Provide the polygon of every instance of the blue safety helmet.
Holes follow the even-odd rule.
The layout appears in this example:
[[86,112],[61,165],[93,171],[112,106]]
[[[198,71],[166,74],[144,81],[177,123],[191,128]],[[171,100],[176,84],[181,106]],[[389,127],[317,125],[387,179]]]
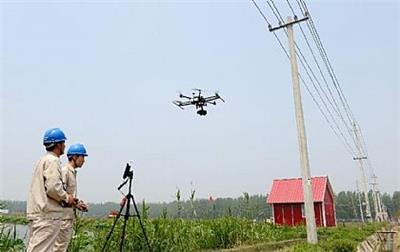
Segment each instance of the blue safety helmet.
[[67,152],[67,156],[69,157],[75,155],[88,156],[87,152],[83,144],[78,143],[70,146]]
[[57,128],[51,128],[46,131],[43,138],[43,143],[44,145],[48,145],[56,143],[63,142],[67,139],[64,133],[61,129]]

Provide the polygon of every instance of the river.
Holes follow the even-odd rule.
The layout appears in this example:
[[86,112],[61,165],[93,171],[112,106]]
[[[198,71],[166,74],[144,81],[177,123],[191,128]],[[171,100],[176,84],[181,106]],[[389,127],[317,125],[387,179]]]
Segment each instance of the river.
[[[10,230],[12,236],[14,232],[14,227],[16,232],[16,237],[23,240],[25,244],[27,243],[28,235],[28,225],[14,224],[9,224],[5,223],[7,224],[1,224],[1,225],[5,225],[5,229],[8,230]],[[8,232],[7,230],[6,232]],[[1,229],[1,226],[0,227]]]

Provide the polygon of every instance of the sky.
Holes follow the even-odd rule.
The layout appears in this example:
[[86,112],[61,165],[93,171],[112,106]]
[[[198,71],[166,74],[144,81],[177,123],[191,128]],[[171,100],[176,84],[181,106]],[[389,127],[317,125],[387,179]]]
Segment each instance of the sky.
[[[78,197],[88,202],[119,202],[121,194],[117,191],[126,163],[132,162],[134,172],[133,193],[137,201],[170,202],[179,188],[184,200],[189,199],[191,190],[196,190],[196,198],[239,197],[245,192],[266,195],[271,188],[273,179],[301,177],[290,64],[275,38],[251,1],[5,1],[1,1],[0,160],[0,199],[26,201],[35,163],[45,152],[42,143],[43,134],[47,128],[60,127],[67,136],[67,146],[79,142],[85,145],[89,154],[84,165],[78,172]],[[380,191],[390,193],[400,189],[400,3],[396,1],[353,1],[307,1],[308,7],[347,101],[362,130],[368,149],[370,168],[366,169],[370,177],[372,167],[377,175]],[[311,174],[315,176],[327,175],[335,192],[355,189],[356,180],[360,180],[360,169],[326,122],[311,98],[302,87],[302,95]],[[212,95],[215,90],[227,101],[207,108],[207,117],[198,116],[194,107],[181,110],[172,104],[180,92],[190,96],[193,88],[202,88]],[[278,23],[264,0],[258,3],[273,24]],[[285,1],[275,1],[284,17],[291,15]],[[294,35],[306,53],[306,48],[300,30],[296,26]],[[281,30],[278,34],[286,47],[287,41]]]

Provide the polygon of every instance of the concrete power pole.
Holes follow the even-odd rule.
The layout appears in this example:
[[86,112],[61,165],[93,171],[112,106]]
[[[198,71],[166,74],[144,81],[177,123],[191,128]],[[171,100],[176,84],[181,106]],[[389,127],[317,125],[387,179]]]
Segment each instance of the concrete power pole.
[[364,193],[366,208],[366,212],[365,216],[368,221],[370,222],[372,221],[370,204],[369,202],[368,191],[367,182],[367,178],[364,167],[363,162],[364,159],[367,159],[367,157],[363,155],[359,133],[359,132],[355,123],[353,124],[354,130],[354,132],[356,140],[358,153],[357,154],[358,156],[353,158],[354,160],[358,160],[361,173],[362,182],[362,186]]
[[273,31],[285,27],[287,27],[290,54],[291,68],[295,106],[296,122],[297,126],[300,155],[301,170],[303,187],[304,205],[306,219],[307,239],[308,243],[313,244],[318,243],[313,199],[311,175],[309,165],[307,142],[304,121],[299,80],[294,37],[293,24],[295,24],[308,19],[308,17],[298,20],[296,16],[294,22],[291,17],[288,17],[286,25],[285,23],[275,28],[271,28],[268,30]]
[[377,183],[376,181],[377,177],[374,173],[372,177],[371,176],[372,182],[370,183],[372,186],[372,192],[373,200],[375,215],[375,221],[381,221],[380,215],[381,215],[379,210],[377,196]]
[[357,180],[356,182],[356,188],[359,202],[360,212],[361,219],[362,223],[365,223],[364,218],[362,203],[359,189],[358,182]]

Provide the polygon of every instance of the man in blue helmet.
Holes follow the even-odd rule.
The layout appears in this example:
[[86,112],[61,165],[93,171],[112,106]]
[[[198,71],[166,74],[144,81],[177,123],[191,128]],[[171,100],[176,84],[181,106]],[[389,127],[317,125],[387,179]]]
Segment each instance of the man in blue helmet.
[[[82,167],[85,161],[85,157],[88,155],[86,149],[83,144],[78,143],[70,146],[67,152],[68,162],[65,166],[62,167],[62,178],[64,186],[67,192],[77,198],[77,183],[76,179],[77,169]],[[66,205],[64,209],[64,213],[63,220],[60,231],[56,239],[54,247],[54,252],[66,252],[73,233],[73,226],[76,215],[76,209],[83,211],[87,211],[87,205],[82,201],[78,201],[77,205]]]
[[67,193],[63,186],[61,174],[61,166],[59,157],[64,154],[66,137],[63,131],[58,128],[53,128],[46,131],[43,138],[43,143],[47,152],[36,164],[28,197],[27,204],[27,218],[30,222],[29,227],[29,236],[27,252],[44,252],[53,251],[54,244],[62,223],[63,211],[62,204],[76,205],[76,200],[72,194]]

